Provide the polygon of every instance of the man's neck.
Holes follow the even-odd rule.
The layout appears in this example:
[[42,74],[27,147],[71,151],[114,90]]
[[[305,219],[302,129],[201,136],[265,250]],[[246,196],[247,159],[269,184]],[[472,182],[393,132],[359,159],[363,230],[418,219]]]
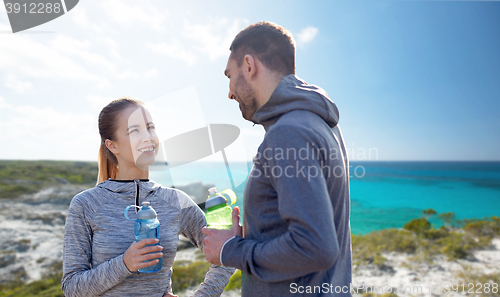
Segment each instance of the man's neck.
[[259,90],[257,98],[256,98],[259,104],[259,108],[263,106],[270,98],[273,93],[281,81],[285,76],[284,75],[271,72],[267,72],[266,75],[261,78],[261,86]]

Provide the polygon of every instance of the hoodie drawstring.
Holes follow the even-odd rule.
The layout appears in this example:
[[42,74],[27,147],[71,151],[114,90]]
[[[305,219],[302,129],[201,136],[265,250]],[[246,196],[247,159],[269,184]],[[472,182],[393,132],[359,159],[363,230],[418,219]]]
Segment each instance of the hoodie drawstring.
[[[134,179],[134,183],[136,187],[135,206],[139,206],[139,185],[136,179]],[[138,211],[138,208],[135,208],[137,214]]]

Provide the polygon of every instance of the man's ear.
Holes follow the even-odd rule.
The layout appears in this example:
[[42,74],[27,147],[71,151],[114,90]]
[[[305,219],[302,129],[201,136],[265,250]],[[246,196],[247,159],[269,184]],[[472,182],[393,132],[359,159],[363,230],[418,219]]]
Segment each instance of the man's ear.
[[113,153],[115,154],[119,153],[119,152],[118,148],[114,142],[108,139],[106,139],[105,142],[106,147]]
[[248,54],[244,56],[243,61],[243,66],[242,64],[244,74],[250,82],[256,78],[257,72],[257,65],[256,61],[252,55]]

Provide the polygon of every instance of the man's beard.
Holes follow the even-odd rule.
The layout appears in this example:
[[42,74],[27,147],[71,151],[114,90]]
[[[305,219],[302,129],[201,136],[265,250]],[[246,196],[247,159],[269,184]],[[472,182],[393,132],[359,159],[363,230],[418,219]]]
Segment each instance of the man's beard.
[[242,73],[240,73],[237,80],[235,93],[239,103],[239,107],[242,113],[243,118],[251,122],[254,114],[258,108],[257,103],[255,96],[255,92],[248,82],[243,77]]

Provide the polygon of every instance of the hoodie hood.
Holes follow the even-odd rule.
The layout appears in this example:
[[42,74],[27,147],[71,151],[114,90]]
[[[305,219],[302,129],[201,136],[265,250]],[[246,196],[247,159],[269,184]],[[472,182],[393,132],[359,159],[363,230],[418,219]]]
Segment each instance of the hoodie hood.
[[293,74],[284,77],[278,85],[267,102],[260,108],[256,111],[252,118],[254,123],[263,125],[266,130],[273,124],[283,115],[294,110],[306,110],[314,113],[321,117],[330,127],[336,126],[339,120],[339,112],[334,102],[329,98],[327,93],[321,88],[317,86],[308,84]]
[[162,186],[151,180],[147,179],[123,180],[117,180],[109,179],[100,183],[95,187],[106,189],[115,193],[120,194],[117,196],[126,196],[123,198],[130,198],[134,199],[138,188],[139,190],[139,196],[141,200],[145,198],[148,194],[155,191]]

